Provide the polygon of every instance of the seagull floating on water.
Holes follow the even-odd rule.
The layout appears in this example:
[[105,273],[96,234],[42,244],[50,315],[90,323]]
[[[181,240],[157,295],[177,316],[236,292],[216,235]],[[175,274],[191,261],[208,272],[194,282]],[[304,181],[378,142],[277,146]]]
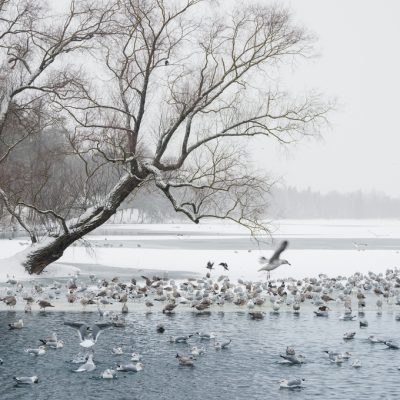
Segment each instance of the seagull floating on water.
[[90,372],[96,369],[96,367],[93,360],[93,354],[89,354],[87,360],[85,364],[83,364],[76,370],[73,372]]
[[17,384],[21,384],[21,385],[38,383],[38,377],[36,376],[26,377],[22,376],[20,377],[13,377]]
[[294,389],[301,388],[303,383],[306,380],[303,378],[295,378],[293,379],[284,379],[280,381],[279,380],[280,386],[280,388]]
[[178,354],[177,353],[176,358],[177,358],[180,365],[185,366],[194,366],[194,359],[195,358],[186,356],[182,356]]
[[37,349],[29,348],[25,350],[26,353],[37,356],[42,355],[46,353],[46,347],[44,346],[39,346]]
[[117,364],[117,371],[130,372],[138,372],[142,370],[144,366],[142,363],[139,362],[135,364],[131,363],[125,364]]
[[116,378],[116,371],[111,369],[107,369],[101,374],[101,378],[104,379],[112,379]]
[[13,323],[10,323],[9,326],[10,329],[22,329],[24,326],[23,320],[21,319]]

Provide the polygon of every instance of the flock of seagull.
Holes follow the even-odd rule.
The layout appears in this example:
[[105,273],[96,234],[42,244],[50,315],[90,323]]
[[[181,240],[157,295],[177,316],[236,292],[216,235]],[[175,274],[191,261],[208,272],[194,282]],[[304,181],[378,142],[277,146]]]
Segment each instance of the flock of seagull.
[[[57,281],[50,284],[35,283],[28,290],[23,283],[10,277],[4,296],[0,298],[11,310],[19,302],[25,302],[25,313],[31,313],[36,303],[42,313],[55,306],[55,301],[65,294],[67,302],[81,305],[82,309],[92,306],[97,308],[101,321],[94,324],[65,320],[63,324],[77,330],[80,348],[86,352],[80,353],[70,362],[81,365],[74,372],[81,373],[95,371],[94,348],[100,335],[105,329],[125,327],[125,315],[129,312],[128,304],[142,303],[150,313],[153,308],[161,310],[163,314],[173,314],[177,307],[197,313],[208,313],[217,308],[228,306],[247,309],[248,318],[255,320],[264,320],[268,304],[272,307],[272,313],[278,314],[284,308],[298,315],[304,303],[312,304],[315,317],[321,318],[328,317],[331,311],[330,304],[338,304],[344,307],[340,319],[350,321],[358,319],[360,328],[368,327],[368,321],[364,319],[367,303],[375,302],[374,306],[380,314],[385,303],[400,305],[400,271],[396,269],[379,274],[369,273],[356,273],[348,277],[340,276],[331,278],[321,273],[318,278],[290,279],[272,281],[269,273],[281,265],[290,263],[280,257],[288,246],[288,241],[283,241],[270,259],[260,258],[261,271],[267,271],[267,280],[232,282],[228,277],[229,267],[224,261],[217,265],[222,267],[224,274],[211,276],[217,267],[211,260],[206,266],[207,272],[203,278],[178,281],[144,276],[123,283],[117,276],[110,280],[100,279],[90,274],[88,283],[77,275],[70,278],[65,286]],[[214,333],[197,332],[192,334],[168,337],[170,344],[183,343],[188,345],[188,354],[175,354],[179,366],[194,367],[197,359],[206,353],[204,341],[211,343],[216,351],[229,349],[233,340],[219,338]],[[116,368],[108,368],[99,376],[104,379],[115,379],[118,372],[138,372],[144,369],[140,353],[133,353],[129,362],[117,364]],[[64,343],[54,331],[49,337],[39,339],[40,347],[25,349],[26,353],[33,356],[42,356],[50,349],[63,349]],[[280,356],[283,363],[303,364],[306,358],[289,346]],[[326,350],[330,363],[341,364],[351,357],[350,353],[333,350]],[[280,388],[297,389],[303,387],[304,378],[292,377],[279,381]],[[400,348],[393,338],[379,338],[371,335],[368,339],[371,343],[379,343],[394,351]],[[18,376],[13,378],[18,386],[40,382],[38,376]],[[23,318],[9,324],[10,330],[24,329]],[[357,332],[349,331],[342,336],[345,341],[353,340]],[[107,310],[108,304],[120,304],[121,312]],[[158,334],[166,333],[166,327],[161,323],[154,328]],[[116,355],[124,354],[122,347],[114,347],[111,352]],[[350,366],[357,368],[362,367],[361,360],[355,359]],[[394,317],[400,321],[400,313]]]

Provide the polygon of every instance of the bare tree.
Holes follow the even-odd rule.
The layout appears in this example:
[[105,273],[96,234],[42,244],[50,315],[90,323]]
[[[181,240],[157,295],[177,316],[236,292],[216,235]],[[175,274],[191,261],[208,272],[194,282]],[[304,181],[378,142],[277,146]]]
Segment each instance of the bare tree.
[[[204,18],[206,0],[165,1],[161,0],[118,0],[112,6],[108,1],[101,7],[86,3],[78,12],[73,1],[69,14],[53,22],[52,31],[46,26],[46,19],[36,22],[35,9],[29,1],[21,3],[32,8],[20,32],[6,33],[4,64],[19,69],[22,80],[15,85],[6,77],[0,122],[8,121],[11,102],[21,105],[44,97],[48,108],[64,120],[67,129],[70,154],[81,160],[84,182],[79,186],[88,208],[69,220],[64,214],[38,208],[35,204],[20,204],[58,222],[60,228],[56,237],[48,237],[31,247],[24,264],[30,273],[40,273],[47,265],[61,257],[67,247],[108,220],[127,197],[149,183],[155,185],[177,211],[196,223],[205,218],[229,219],[247,227],[255,234],[266,229],[261,220],[265,205],[263,193],[269,190],[269,181],[252,170],[245,149],[245,143],[253,137],[262,136],[288,145],[306,135],[317,134],[329,108],[316,96],[293,98],[280,90],[273,77],[282,64],[310,54],[310,37],[305,30],[294,26],[287,10],[272,6],[245,7],[228,15],[208,19]],[[108,171],[114,186],[107,185],[107,192],[95,198],[87,191],[99,170]],[[20,13],[4,19],[1,33],[14,30]],[[13,213],[14,206],[3,189],[0,194],[8,210]],[[68,62],[71,53],[83,50],[85,55]],[[25,43],[20,37],[27,41],[22,50],[12,51],[15,42]],[[19,138],[3,153],[5,158],[18,143]],[[28,232],[32,233],[23,216],[18,216]],[[60,59],[57,69],[49,71],[56,58]]]

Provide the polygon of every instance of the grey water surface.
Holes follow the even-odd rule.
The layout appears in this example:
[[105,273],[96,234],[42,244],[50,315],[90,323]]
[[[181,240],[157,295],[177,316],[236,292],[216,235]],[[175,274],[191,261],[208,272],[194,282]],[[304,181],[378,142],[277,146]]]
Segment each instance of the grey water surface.
[[[126,328],[109,328],[101,334],[95,348],[96,371],[86,373],[72,372],[80,366],[69,362],[81,350],[76,332],[62,323],[65,319],[90,323],[100,320],[97,313],[86,312],[68,313],[55,312],[26,314],[11,312],[0,312],[0,357],[5,361],[0,367],[0,400],[32,399],[36,400],[115,399],[172,399],[176,400],[221,399],[398,399],[400,391],[400,350],[388,350],[384,344],[371,344],[366,339],[370,334],[398,339],[400,323],[395,321],[394,312],[389,309],[380,316],[371,311],[364,316],[369,322],[369,328],[359,329],[359,321],[340,321],[338,312],[332,312],[328,318],[314,317],[310,307],[298,316],[284,310],[278,315],[268,313],[262,321],[249,320],[245,310],[236,312],[217,312],[197,315],[191,312],[178,312],[170,317],[160,313],[129,313]],[[201,341],[194,336],[190,340],[191,345],[201,345],[207,348],[206,354],[197,358],[194,368],[179,366],[175,357],[177,353],[187,354],[189,349],[186,344],[171,344],[168,340],[170,335],[190,334],[198,331],[213,332],[220,338],[232,339],[231,346],[225,350],[215,351],[212,341]],[[116,380],[103,380],[99,378],[101,372],[119,362],[129,362],[132,351],[141,353],[144,369],[137,373],[119,372]],[[64,348],[56,350],[49,349],[45,355],[37,357],[25,353],[23,349],[39,346],[39,338],[47,337],[54,330],[65,343]],[[348,351],[363,364],[358,370],[351,367],[351,359],[340,365],[330,363],[324,349]],[[296,351],[306,356],[306,363],[299,366],[280,365],[279,353],[284,352],[287,345],[295,346]],[[305,378],[305,388],[298,390],[279,389],[278,380],[292,377]],[[15,387],[12,377],[21,375],[30,376],[36,374],[39,378],[38,384],[21,387]],[[7,324],[19,318],[24,318],[25,328],[13,331],[7,329]],[[357,332],[355,340],[346,342],[342,340],[343,333],[352,330]],[[111,349],[121,345],[125,353],[121,356],[112,356]],[[160,321],[166,325],[166,333],[158,334],[155,328]]]

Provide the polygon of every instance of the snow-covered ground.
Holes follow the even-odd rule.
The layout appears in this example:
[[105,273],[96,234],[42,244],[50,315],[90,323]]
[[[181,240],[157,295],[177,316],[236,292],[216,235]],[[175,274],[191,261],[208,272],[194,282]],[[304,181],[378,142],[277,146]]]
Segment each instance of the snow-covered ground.
[[[90,250],[80,246],[70,247],[58,262],[47,268],[46,277],[60,277],[75,273],[79,266],[96,264],[110,269],[110,275],[114,267],[139,270],[145,275],[147,269],[155,270],[166,275],[173,271],[185,271],[204,274],[207,261],[214,261],[216,266],[215,274],[224,273],[222,267],[216,265],[222,262],[228,263],[230,278],[260,279],[264,274],[259,272],[258,258],[262,255],[268,257],[272,251],[255,248],[251,250],[218,248],[218,241],[242,238],[247,239],[246,230],[234,225],[214,224],[210,225],[202,224],[132,225],[106,225],[95,235],[90,235],[85,238],[94,245]],[[370,270],[377,272],[400,266],[400,221],[355,221],[351,220],[313,221],[287,221],[274,222],[274,238],[278,241],[282,239],[306,238],[318,240],[322,237],[328,242],[348,238],[350,242],[365,239],[399,239],[399,249],[383,247],[372,250],[358,251],[354,248],[343,250],[300,248],[290,248],[282,255],[292,264],[283,266],[273,273],[275,278],[315,276],[322,272],[329,275],[348,274],[358,271],[366,272]],[[27,247],[27,240],[0,240],[0,281],[7,281],[7,275],[26,280],[27,276],[22,267],[8,258]],[[212,242],[211,248],[191,249],[185,248],[179,244],[191,240]],[[156,248],[139,247],[138,242],[156,244]],[[176,241],[171,245],[172,238]]]

